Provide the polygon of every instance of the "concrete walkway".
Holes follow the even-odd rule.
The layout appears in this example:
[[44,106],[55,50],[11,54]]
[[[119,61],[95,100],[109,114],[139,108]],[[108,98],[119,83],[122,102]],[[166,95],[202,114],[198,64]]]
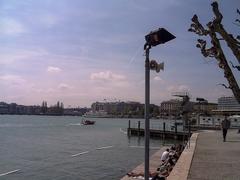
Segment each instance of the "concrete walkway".
[[237,130],[229,130],[227,136],[226,142],[223,142],[222,133],[221,131],[206,131],[200,132],[198,136],[197,143],[192,162],[187,179],[190,180],[240,180],[240,134],[237,134]]

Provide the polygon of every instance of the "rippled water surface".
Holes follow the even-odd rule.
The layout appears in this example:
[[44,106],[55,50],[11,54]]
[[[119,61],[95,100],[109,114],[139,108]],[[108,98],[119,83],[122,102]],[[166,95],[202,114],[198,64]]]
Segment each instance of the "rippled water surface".
[[[101,179],[108,180],[119,179],[136,166],[144,161],[144,139],[141,137],[128,137],[126,131],[128,124],[128,119],[94,119],[97,124],[90,126],[82,126],[80,123],[82,117],[61,116],[57,117],[51,116],[36,116],[0,115],[0,179],[15,180],[76,180],[85,179],[96,180]],[[151,139],[150,144],[152,153],[162,145],[162,141],[158,139]],[[158,119],[152,122],[154,126],[161,126]],[[132,127],[140,120],[131,120]]]

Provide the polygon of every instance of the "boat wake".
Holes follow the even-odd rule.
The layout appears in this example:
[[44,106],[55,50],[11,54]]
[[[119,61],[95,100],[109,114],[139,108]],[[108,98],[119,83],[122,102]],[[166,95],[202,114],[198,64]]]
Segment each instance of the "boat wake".
[[19,169],[18,169],[4,173],[0,174],[0,177],[3,176],[15,173],[21,170]]
[[72,123],[68,124],[68,126],[82,126],[84,124],[78,123]]
[[104,146],[106,147],[101,147],[95,149],[97,150],[108,149],[114,147],[112,146]]
[[122,128],[120,128],[120,132],[124,133],[122,134],[127,134],[127,131],[122,130]]
[[[87,154],[91,151],[83,151],[85,152],[81,152],[76,154],[71,155],[71,157],[76,157],[82,155]],[[99,150],[108,149],[113,147],[115,146],[102,146],[104,147],[99,147],[94,150]]]
[[70,156],[74,157],[85,154],[89,153],[89,151],[83,151],[85,152],[81,152]]

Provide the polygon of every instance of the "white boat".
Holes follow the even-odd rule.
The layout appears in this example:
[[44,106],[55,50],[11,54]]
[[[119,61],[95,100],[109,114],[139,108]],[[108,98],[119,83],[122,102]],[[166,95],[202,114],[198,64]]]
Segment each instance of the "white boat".
[[109,118],[113,116],[110,115],[106,113],[108,112],[102,111],[88,111],[90,112],[86,112],[83,116],[83,117],[92,118]]

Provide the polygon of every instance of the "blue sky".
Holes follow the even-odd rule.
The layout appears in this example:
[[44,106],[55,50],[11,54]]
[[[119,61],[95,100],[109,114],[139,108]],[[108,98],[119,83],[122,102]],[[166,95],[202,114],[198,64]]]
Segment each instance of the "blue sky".
[[[214,60],[204,58],[195,46],[198,36],[187,31],[191,23],[191,19],[194,14],[198,14],[201,22],[205,24],[212,19],[211,1],[205,0],[200,1],[192,0],[181,1],[177,0],[162,1],[158,0],[121,0],[117,1],[109,0],[26,0],[22,1],[16,0],[0,0],[0,86],[1,90],[0,101],[15,102],[19,104],[40,104],[45,99],[49,105],[56,103],[58,100],[64,102],[65,106],[90,106],[92,102],[105,100],[112,101],[118,100],[127,101],[135,101],[144,102],[144,55],[143,46],[145,41],[144,36],[156,28],[164,27],[178,38],[165,44],[151,49],[150,58],[165,63],[165,70],[159,73],[151,72],[151,102],[159,105],[161,101],[171,99],[171,92],[189,91],[194,101],[196,97],[202,97],[216,103],[218,97],[232,95],[231,91],[225,89],[217,84],[226,83],[222,71],[218,69]],[[240,2],[236,0],[225,1],[223,0],[218,2],[224,17],[224,27],[234,34],[240,31],[233,23],[237,16],[236,7],[240,8]],[[234,62],[235,60],[226,47],[228,58]],[[239,83],[240,72],[234,71]]]

